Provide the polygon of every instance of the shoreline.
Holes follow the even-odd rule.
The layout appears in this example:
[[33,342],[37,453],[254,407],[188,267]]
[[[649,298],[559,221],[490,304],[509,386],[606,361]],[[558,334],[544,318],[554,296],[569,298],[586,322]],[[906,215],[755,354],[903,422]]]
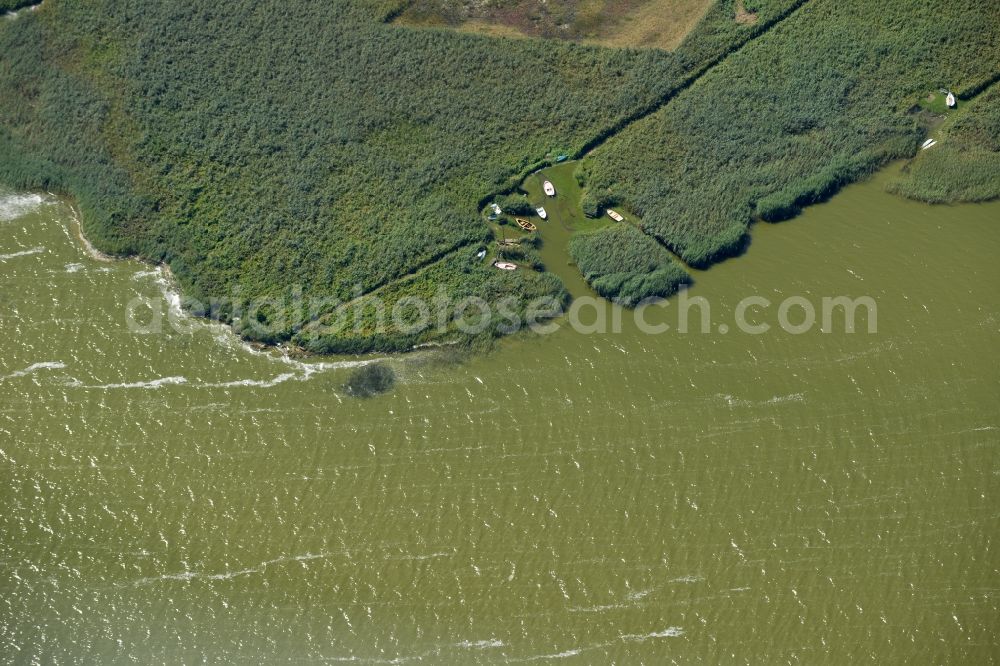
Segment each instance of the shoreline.
[[[246,339],[238,334],[232,324],[221,320],[194,315],[183,308],[183,290],[168,264],[151,262],[137,255],[112,255],[101,251],[86,237],[83,227],[83,215],[72,196],[67,194],[60,194],[47,190],[44,192],[65,204],[71,213],[73,234],[89,258],[102,263],[113,263],[121,261],[133,261],[146,265],[160,273],[164,298],[168,300],[168,306],[186,318],[206,326],[220,326],[240,345],[253,354],[274,353],[281,359],[299,361],[314,359],[322,363],[327,359],[338,359],[345,362],[370,363],[385,357],[385,353],[374,359],[367,358],[377,352],[353,355],[333,354],[327,355],[311,352],[301,347],[290,343],[272,344]],[[416,346],[412,349],[397,354],[410,354],[426,350],[426,348],[439,345],[443,347],[457,343],[453,341],[440,343],[431,342]],[[391,358],[396,354],[387,354]]]
[[126,260],[133,257],[116,257],[105,253],[97,249],[85,235],[83,230],[82,217],[82,213],[74,202],[68,197],[64,195],[59,195],[49,191],[48,194],[62,200],[68,207],[72,213],[74,234],[87,254],[94,260],[104,263],[111,263],[117,260]]

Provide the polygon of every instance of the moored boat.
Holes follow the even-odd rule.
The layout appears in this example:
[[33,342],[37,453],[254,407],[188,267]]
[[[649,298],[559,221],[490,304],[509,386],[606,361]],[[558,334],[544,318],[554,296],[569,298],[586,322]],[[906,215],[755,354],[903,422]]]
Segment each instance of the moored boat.
[[550,197],[555,197],[556,193],[554,186],[550,181],[546,180],[543,184],[543,188],[546,195]]
[[544,207],[538,207],[536,210],[537,215],[543,220],[547,219],[547,216],[548,218],[547,212]]
[[526,231],[532,232],[537,230],[536,226],[527,220],[522,218],[515,218],[516,224],[522,229]]

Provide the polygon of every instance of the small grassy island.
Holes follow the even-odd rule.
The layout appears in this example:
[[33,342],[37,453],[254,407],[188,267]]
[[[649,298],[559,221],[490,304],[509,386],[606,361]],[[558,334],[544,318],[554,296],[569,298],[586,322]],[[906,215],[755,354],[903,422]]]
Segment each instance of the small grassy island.
[[581,234],[574,237],[569,246],[571,256],[587,280],[599,295],[623,305],[632,306],[645,299],[672,296],[681,286],[690,282],[690,276],[659,243],[626,223],[590,234]]
[[[950,86],[966,106],[965,116],[941,127],[941,146],[920,154],[896,190],[927,201],[978,200],[998,195],[996,63],[1000,61],[1000,12],[977,0],[718,0],[591,3],[496,0],[471,13],[444,16],[451,3],[391,0],[234,0],[227,2],[118,3],[47,0],[40,8],[0,26],[0,181],[17,187],[57,190],[77,200],[88,236],[101,251],[168,264],[196,313],[217,300],[213,313],[250,340],[298,345],[319,354],[401,350],[467,336],[449,321],[428,331],[378,320],[378,307],[390,308],[445,291],[451,300],[509,301],[519,317],[541,298],[564,303],[568,293],[529,244],[495,251],[503,232],[486,207],[496,200],[507,213],[531,216],[546,199],[518,194],[530,174],[563,159],[574,164],[588,214],[619,206],[634,219],[609,231],[590,229],[567,245],[594,290],[626,304],[672,293],[689,278],[674,257],[703,268],[742,249],[752,221],[785,219],[892,160],[912,157],[939,121],[931,110],[912,111],[929,92]],[[247,318],[239,316],[254,299],[286,304],[292,294],[321,307],[278,305]],[[516,42],[475,26],[492,22],[520,33]],[[487,341],[511,331],[497,321],[474,335]],[[678,16],[670,35],[659,33],[656,17]],[[517,265],[517,270],[497,270],[500,256]],[[2,9],[30,3],[0,0]]]

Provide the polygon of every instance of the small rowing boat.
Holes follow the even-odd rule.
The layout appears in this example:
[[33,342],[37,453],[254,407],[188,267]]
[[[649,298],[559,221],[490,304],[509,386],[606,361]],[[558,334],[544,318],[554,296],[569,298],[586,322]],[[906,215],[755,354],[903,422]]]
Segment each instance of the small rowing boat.
[[494,263],[495,267],[501,270],[505,270],[510,271],[516,270],[517,265],[509,262],[498,261]]
[[953,93],[949,92],[946,98],[946,103],[949,108],[955,108],[957,101],[955,96]]
[[551,182],[546,180],[543,184],[543,188],[546,195],[550,197],[555,197],[556,193],[554,186]]
[[522,229],[526,231],[532,232],[537,230],[536,226],[527,220],[522,218],[515,218],[516,224]]
[[547,219],[548,216],[546,211],[544,207],[537,207],[536,212],[541,219],[543,220]]
[[607,209],[607,214],[610,218],[617,222],[622,222],[624,219],[622,215],[611,209]]
[[480,260],[484,258],[485,257],[487,252],[486,249],[482,249],[477,253],[476,258]]

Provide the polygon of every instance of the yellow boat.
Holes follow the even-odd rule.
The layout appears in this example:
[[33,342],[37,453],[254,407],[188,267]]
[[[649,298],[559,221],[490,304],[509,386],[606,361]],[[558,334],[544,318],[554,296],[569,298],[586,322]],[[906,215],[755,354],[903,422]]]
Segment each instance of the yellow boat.
[[522,218],[515,218],[517,225],[522,229],[526,231],[533,232],[537,230],[536,226],[527,220]]

